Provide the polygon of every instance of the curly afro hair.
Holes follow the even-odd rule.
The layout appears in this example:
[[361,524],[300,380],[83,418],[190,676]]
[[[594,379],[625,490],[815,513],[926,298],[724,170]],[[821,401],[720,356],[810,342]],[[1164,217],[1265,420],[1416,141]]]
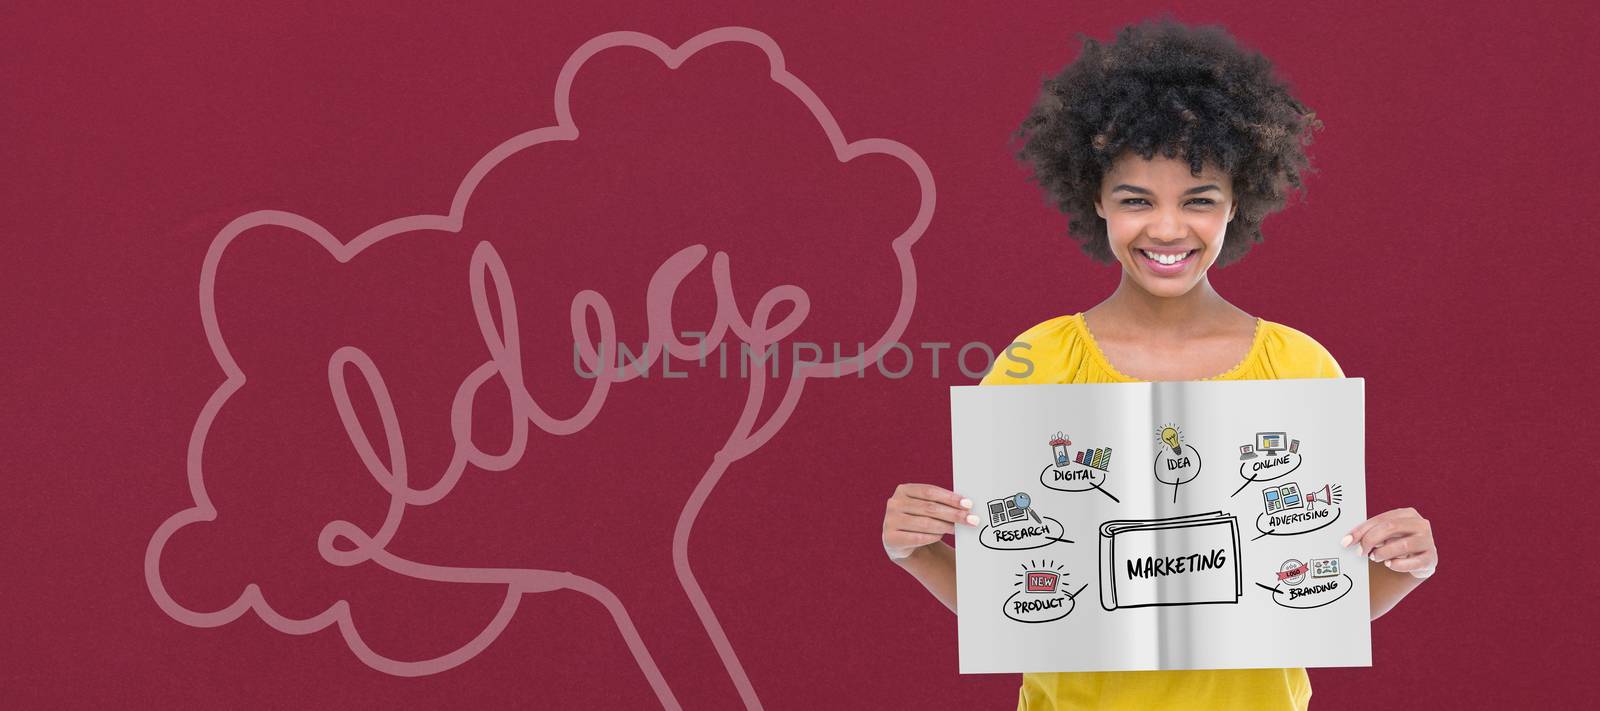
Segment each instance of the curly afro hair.
[[1032,164],[1033,178],[1053,203],[1070,216],[1069,232],[1093,259],[1114,263],[1105,222],[1094,210],[1104,174],[1125,151],[1150,159],[1158,151],[1168,158],[1182,157],[1198,177],[1204,164],[1213,164],[1232,177],[1237,211],[1229,225],[1216,264],[1222,267],[1240,258],[1263,237],[1259,226],[1267,215],[1283,208],[1289,189],[1302,190],[1301,173],[1312,171],[1304,149],[1321,123],[1274,74],[1271,63],[1259,53],[1241,48],[1221,26],[1187,27],[1167,17],[1124,27],[1108,46],[1081,35],[1082,54],[1055,77],[1044,79],[1041,95],[1013,139],[1026,139],[1017,157]]

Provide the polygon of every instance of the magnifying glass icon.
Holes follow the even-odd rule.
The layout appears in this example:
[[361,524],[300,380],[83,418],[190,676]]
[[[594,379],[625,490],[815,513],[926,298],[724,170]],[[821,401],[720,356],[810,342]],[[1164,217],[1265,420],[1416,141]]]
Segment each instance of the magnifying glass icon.
[[1013,497],[1017,508],[1026,510],[1030,517],[1037,523],[1042,525],[1042,521],[1036,512],[1031,509],[1031,498],[1025,493],[1020,492]]

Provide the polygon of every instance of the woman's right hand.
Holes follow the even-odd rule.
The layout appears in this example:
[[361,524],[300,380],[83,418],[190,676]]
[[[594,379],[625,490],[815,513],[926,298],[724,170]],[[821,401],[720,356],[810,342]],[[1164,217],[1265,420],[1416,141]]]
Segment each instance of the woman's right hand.
[[981,520],[971,513],[972,501],[952,492],[933,485],[908,483],[898,486],[893,496],[887,501],[883,529],[883,543],[888,557],[898,562],[912,555],[917,549],[941,541],[944,535],[953,534],[957,524],[977,526]]

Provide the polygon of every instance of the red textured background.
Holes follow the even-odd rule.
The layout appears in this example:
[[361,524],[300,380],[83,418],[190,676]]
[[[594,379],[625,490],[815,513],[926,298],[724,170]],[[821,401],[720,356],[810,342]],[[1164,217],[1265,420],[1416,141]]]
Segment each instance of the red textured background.
[[[196,295],[200,264],[217,229],[250,209],[287,209],[320,221],[343,238],[392,217],[444,210],[461,174],[500,140],[551,122],[550,96],[560,64],[583,42],[608,30],[640,30],[675,45],[708,28],[741,24],[769,34],[852,139],[880,136],[906,143],[928,161],[938,185],[938,212],[915,252],[921,290],[905,342],[1004,343],[1030,324],[1094,305],[1117,277],[1078,253],[1005,144],[1046,75],[1075,56],[1077,31],[1100,37],[1165,6],[1139,3],[940,7],[743,8],[745,4],[425,7],[89,8],[46,4],[5,13],[0,117],[6,406],[0,409],[5,613],[0,676],[6,706],[290,707],[337,706],[651,707],[656,701],[603,610],[572,592],[529,596],[501,639],[462,667],[424,678],[391,678],[359,663],[332,629],[301,638],[272,631],[251,615],[215,630],[182,626],[155,606],[141,570],[154,528],[188,503],[183,456],[199,409],[222,378],[202,333]],[[1267,221],[1268,241],[1240,264],[1212,275],[1218,290],[1250,312],[1309,332],[1367,384],[1371,510],[1413,505],[1435,523],[1441,573],[1373,627],[1374,667],[1312,671],[1316,707],[1546,707],[1593,697],[1592,496],[1593,276],[1597,163],[1594,20],[1531,3],[1470,10],[1453,3],[1302,8],[1228,3],[1177,9],[1182,21],[1219,22],[1271,57],[1328,126],[1316,140],[1308,200]],[[897,286],[879,245],[915,209],[915,183],[885,158],[841,169],[800,115],[777,97],[734,91],[754,68],[735,51],[680,78],[643,54],[605,60],[573,96],[586,139],[487,183],[483,211],[460,238],[400,237],[343,266],[291,236],[255,241],[221,271],[217,300],[233,351],[253,379],[220,418],[205,460],[226,524],[173,545],[169,586],[193,608],[221,607],[249,580],[261,580],[280,609],[303,616],[347,596],[373,644],[406,659],[451,649],[484,624],[498,597],[357,570],[330,573],[310,546],[330,516],[376,521],[383,502],[337,429],[324,372],[332,348],[358,342],[384,363],[418,471],[435,471],[449,454],[444,406],[467,369],[485,358],[467,307],[466,254],[489,238],[506,258],[541,396],[567,412],[586,383],[566,377],[565,301],[581,287],[605,290],[635,343],[644,280],[668,254],[696,241],[730,252],[745,303],[770,286],[793,281],[813,296],[812,340],[855,340],[880,331]],[[954,618],[884,557],[878,538],[883,501],[900,481],[949,482],[947,385],[970,383],[945,359],[936,380],[923,350],[911,377],[813,381],[785,430],[721,481],[695,528],[690,560],[767,708],[1009,708],[1018,677],[957,675]],[[735,708],[739,699],[672,575],[669,538],[678,510],[732,422],[743,383],[704,377],[620,387],[594,426],[571,438],[541,438],[512,472],[470,472],[449,499],[409,518],[397,549],[460,564],[568,568],[602,581],[623,599],[686,708]],[[482,441],[502,441],[506,427],[485,416]],[[707,293],[688,293],[684,314],[704,314]]]

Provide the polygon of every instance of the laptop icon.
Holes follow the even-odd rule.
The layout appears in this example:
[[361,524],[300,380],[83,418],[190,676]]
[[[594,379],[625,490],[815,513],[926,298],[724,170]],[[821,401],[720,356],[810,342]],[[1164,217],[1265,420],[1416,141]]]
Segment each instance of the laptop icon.
[[1240,445],[1240,460],[1248,460],[1258,457],[1251,444]]

